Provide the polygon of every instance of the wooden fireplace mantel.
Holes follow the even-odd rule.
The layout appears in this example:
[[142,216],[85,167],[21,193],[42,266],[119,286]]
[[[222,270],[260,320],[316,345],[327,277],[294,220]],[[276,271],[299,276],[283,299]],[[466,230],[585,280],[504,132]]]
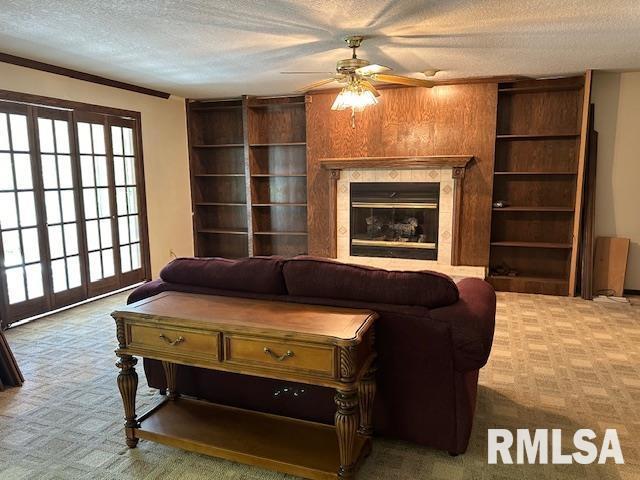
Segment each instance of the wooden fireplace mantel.
[[[411,169],[452,168],[452,176],[454,183],[454,191],[451,265],[459,265],[460,237],[460,218],[462,207],[462,183],[467,165],[473,159],[473,155],[436,155],[434,156],[413,156],[367,157],[322,158],[319,162],[322,169],[330,171],[332,183],[329,193],[335,210],[337,199],[337,182],[340,178],[340,174],[343,169]],[[335,232],[333,232],[333,241],[336,242]],[[333,216],[335,220],[336,215],[334,210]]]
[[414,169],[437,168],[448,167],[452,168],[452,175],[454,179],[460,178],[464,176],[464,171],[467,165],[474,157],[470,155],[437,155],[433,156],[415,156],[369,157],[360,157],[326,158],[320,159],[320,164],[323,169],[330,170],[334,178],[338,179],[340,176],[340,171],[344,169],[371,168],[369,169]]

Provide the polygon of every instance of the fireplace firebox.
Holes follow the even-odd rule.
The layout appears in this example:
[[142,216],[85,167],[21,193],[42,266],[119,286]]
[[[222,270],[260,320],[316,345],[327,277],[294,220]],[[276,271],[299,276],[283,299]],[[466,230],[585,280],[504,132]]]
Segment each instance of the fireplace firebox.
[[350,217],[351,221],[350,240],[351,256],[384,257],[431,260],[437,260],[438,244],[438,231],[440,183],[350,183]]

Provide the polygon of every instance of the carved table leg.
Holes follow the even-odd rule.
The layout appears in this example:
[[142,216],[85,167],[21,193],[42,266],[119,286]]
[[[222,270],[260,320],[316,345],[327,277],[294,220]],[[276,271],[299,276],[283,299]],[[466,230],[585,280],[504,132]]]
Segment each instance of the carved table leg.
[[359,409],[360,419],[360,424],[358,429],[358,433],[367,437],[371,437],[373,433],[373,428],[372,421],[374,400],[376,392],[376,383],[375,379],[376,367],[374,362],[360,381],[358,388]]
[[139,440],[135,435],[135,429],[139,425],[136,419],[135,404],[136,394],[138,382],[138,376],[135,370],[135,366],[137,363],[137,359],[130,355],[119,355],[120,358],[116,365],[120,370],[117,380],[118,387],[120,391],[123,403],[125,415],[125,423],[126,443],[129,448],[135,448]]
[[167,395],[169,400],[174,400],[178,398],[179,394],[176,388],[176,376],[177,366],[175,363],[164,361],[162,361],[166,379],[167,391],[168,389]]
[[356,432],[358,425],[358,397],[356,387],[346,386],[337,390],[335,397],[335,402],[337,406],[337,410],[335,416],[335,423],[338,440],[340,463],[338,477],[344,479],[352,479],[354,475],[356,459],[355,456],[355,446]]

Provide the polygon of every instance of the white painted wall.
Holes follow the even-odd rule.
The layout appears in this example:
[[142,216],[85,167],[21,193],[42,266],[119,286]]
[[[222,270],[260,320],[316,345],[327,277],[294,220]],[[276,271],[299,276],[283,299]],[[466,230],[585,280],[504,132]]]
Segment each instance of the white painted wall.
[[185,107],[183,98],[173,96],[167,100],[114,88],[95,84],[0,62],[0,89],[63,99],[137,111],[141,112],[143,145],[152,273],[155,278],[160,270],[170,259],[169,254],[170,248],[179,256],[193,255],[190,189]]
[[595,104],[595,128],[599,133],[598,144],[595,232],[596,236],[616,236],[630,238],[631,242],[625,285],[626,289],[640,290],[640,72],[620,73],[594,72],[591,102]]

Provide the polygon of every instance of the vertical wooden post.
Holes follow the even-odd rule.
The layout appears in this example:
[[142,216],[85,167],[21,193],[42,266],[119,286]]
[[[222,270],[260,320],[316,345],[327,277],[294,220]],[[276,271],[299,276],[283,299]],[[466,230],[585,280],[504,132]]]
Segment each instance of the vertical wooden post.
[[252,113],[249,107],[251,97],[243,94],[242,101],[242,120],[243,142],[243,157],[245,185],[246,203],[247,227],[248,256],[253,256],[255,251],[254,246],[254,237],[253,233],[254,229],[253,214],[253,196],[252,179],[251,175],[252,171],[251,158],[251,131],[252,122],[250,118]]
[[375,377],[377,369],[375,347],[375,330],[373,325],[368,333],[368,340],[370,351],[373,353],[371,361],[367,368],[367,370],[361,379],[358,386],[359,413],[360,419],[358,433],[366,437],[371,437],[373,434],[373,409],[376,391],[376,379]]
[[465,172],[465,168],[457,167],[452,167],[452,177],[454,185],[453,215],[452,226],[451,265],[455,266],[460,264],[460,227],[462,215],[463,204],[462,200],[463,194],[463,183]]
[[335,423],[338,440],[340,461],[340,465],[338,473],[338,477],[344,479],[352,479],[354,475],[356,459],[354,456],[356,435],[358,424],[358,397],[357,390],[352,386],[338,389],[334,398],[337,408],[335,416]]
[[177,370],[177,365],[172,362],[162,361],[166,379],[166,383],[168,392],[167,394],[169,400],[176,400],[179,396],[176,386],[177,378],[176,374]]
[[118,354],[120,360],[115,364],[120,370],[117,380],[118,387],[122,398],[125,415],[125,425],[126,443],[129,448],[135,448],[139,440],[135,435],[135,430],[138,426],[135,409],[135,402],[138,383],[138,376],[135,370],[135,366],[137,363],[137,359],[131,355],[123,354]]
[[371,437],[373,433],[373,424],[372,420],[373,414],[373,405],[376,391],[375,373],[376,369],[373,365],[361,380],[358,389],[358,393],[360,417],[360,422],[358,430],[358,433],[364,436]]
[[117,384],[122,398],[125,415],[125,425],[126,443],[129,448],[135,448],[139,440],[135,435],[135,429],[139,426],[136,415],[135,408],[135,402],[138,383],[138,376],[134,366],[137,364],[137,359],[129,354],[121,353],[126,347],[127,343],[124,320],[122,318],[114,317],[116,324],[116,335],[119,345],[119,349],[115,351],[119,359],[116,365],[120,370],[117,380]]
[[579,255],[582,208],[584,185],[586,155],[587,151],[589,119],[589,109],[591,94],[592,71],[588,70],[585,75],[585,81],[583,89],[583,102],[581,111],[580,142],[576,183],[576,191],[574,211],[574,216],[570,265],[570,270],[568,292],[568,296],[574,296],[577,279],[577,266]]

